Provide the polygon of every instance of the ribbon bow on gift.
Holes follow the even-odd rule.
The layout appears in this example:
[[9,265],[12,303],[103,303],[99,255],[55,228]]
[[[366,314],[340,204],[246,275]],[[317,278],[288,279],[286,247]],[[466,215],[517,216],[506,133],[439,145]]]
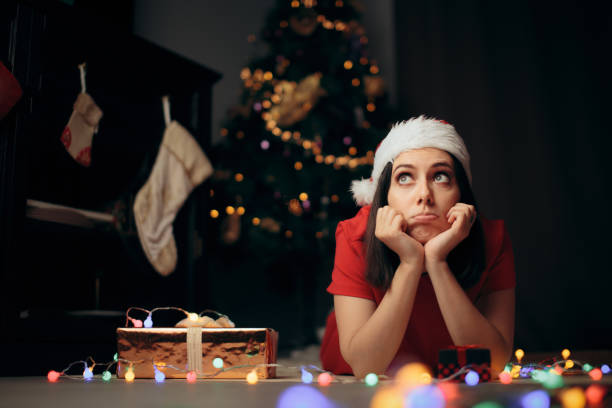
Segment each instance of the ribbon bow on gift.
[[457,360],[460,367],[464,367],[467,363],[466,352],[469,349],[479,349],[484,347],[480,345],[467,345],[457,346],[453,345],[448,347],[448,349],[451,349],[456,350],[457,354]]

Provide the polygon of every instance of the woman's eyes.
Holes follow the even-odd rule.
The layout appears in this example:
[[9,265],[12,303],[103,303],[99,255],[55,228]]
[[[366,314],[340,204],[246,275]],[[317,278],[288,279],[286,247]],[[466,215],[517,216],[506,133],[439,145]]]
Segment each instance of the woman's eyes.
[[[450,182],[451,178],[450,175],[444,172],[439,172],[434,175],[433,181],[437,182],[446,183]],[[397,180],[399,184],[405,184],[409,183],[412,179],[412,175],[409,173],[402,173],[398,176]]]

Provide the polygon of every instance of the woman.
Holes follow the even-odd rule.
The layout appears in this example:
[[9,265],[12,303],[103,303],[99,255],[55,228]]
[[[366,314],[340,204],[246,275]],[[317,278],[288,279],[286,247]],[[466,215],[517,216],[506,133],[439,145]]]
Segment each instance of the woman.
[[501,371],[511,355],[514,332],[515,277],[513,253],[508,234],[502,220],[487,220],[477,214],[471,186],[469,155],[462,139],[451,124],[422,116],[395,125],[377,149],[371,179],[353,182],[352,190],[357,203],[363,206],[356,216],[339,223],[336,233],[336,253],[331,285],[327,289],[334,297],[334,311],[329,316],[320,354],[323,368],[338,374],[353,374],[360,378],[371,372],[391,374],[408,362],[419,361],[435,368],[439,350],[454,345],[478,344],[491,350],[491,372],[493,377]]

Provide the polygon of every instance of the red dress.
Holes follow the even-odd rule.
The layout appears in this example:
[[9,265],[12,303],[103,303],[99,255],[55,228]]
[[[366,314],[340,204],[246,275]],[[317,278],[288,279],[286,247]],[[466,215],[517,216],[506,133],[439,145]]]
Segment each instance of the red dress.
[[[420,278],[412,312],[403,340],[395,357],[388,369],[388,374],[393,372],[408,362],[420,361],[428,365],[433,369],[437,364],[439,350],[453,344],[440,310],[431,281],[427,274]],[[336,252],[331,285],[326,289],[331,294],[357,297],[372,300],[377,306],[381,301],[385,293],[369,284],[365,278],[365,256],[364,237],[370,206],[365,206],[352,218],[339,223],[336,232]],[[480,217],[485,239],[486,265],[479,282],[465,292],[474,304],[479,297],[500,290],[514,288],[516,284],[512,246],[503,220],[487,220]],[[328,317],[320,354],[323,368],[336,374],[352,374],[352,369],[341,356],[339,344],[339,339],[335,315],[333,310]]]

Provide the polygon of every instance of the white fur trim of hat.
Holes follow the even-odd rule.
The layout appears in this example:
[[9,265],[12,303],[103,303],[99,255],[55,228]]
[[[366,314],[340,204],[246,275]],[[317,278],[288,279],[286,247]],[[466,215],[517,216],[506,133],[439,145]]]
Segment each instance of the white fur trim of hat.
[[371,204],[375,193],[380,175],[387,163],[392,162],[400,153],[410,150],[429,147],[441,149],[453,155],[463,166],[471,186],[472,180],[470,168],[470,157],[464,142],[452,125],[440,120],[421,116],[404,121],[395,124],[380,144],[375,154],[371,179],[354,180],[350,189],[357,204],[363,206]]

